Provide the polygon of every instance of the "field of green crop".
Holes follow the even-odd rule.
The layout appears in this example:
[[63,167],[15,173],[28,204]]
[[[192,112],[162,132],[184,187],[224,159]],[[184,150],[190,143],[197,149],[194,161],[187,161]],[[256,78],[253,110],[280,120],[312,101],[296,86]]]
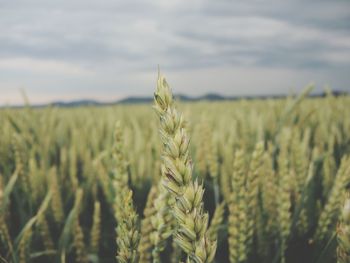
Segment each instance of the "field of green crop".
[[350,199],[347,192],[350,181],[350,97],[344,96],[334,97],[330,94],[323,98],[308,98],[309,88],[299,96],[272,100],[242,100],[236,101],[183,103],[175,101],[164,78],[159,77],[153,105],[122,105],[99,107],[59,108],[0,108],[0,262],[24,263],[29,262],[82,262],[133,262],[180,262],[197,263],[224,262],[239,263],[350,262]]

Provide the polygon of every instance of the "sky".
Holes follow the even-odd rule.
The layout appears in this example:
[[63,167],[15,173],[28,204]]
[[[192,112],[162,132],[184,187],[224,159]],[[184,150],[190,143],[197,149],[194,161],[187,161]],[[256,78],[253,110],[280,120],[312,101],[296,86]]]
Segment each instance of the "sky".
[[315,84],[317,92],[321,92],[326,85],[336,90],[350,91],[350,1],[344,0],[303,0],[251,0],[247,1],[227,0],[174,0],[170,1],[152,0],[131,0],[125,1],[113,0],[63,0],[59,1],[35,0],[0,0],[0,105],[24,103],[20,91],[24,90],[32,104],[61,100],[92,99],[103,101],[113,101],[129,96],[152,96],[155,88],[158,65],[175,93],[196,96],[214,92],[224,95],[249,95],[287,94],[291,92],[298,92],[311,83]]

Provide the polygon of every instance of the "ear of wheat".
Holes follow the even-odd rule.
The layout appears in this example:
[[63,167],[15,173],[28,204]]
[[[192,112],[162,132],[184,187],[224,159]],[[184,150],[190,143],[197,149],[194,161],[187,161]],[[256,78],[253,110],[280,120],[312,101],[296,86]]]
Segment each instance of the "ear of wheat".
[[292,182],[291,176],[289,168],[287,144],[287,140],[283,136],[283,141],[281,147],[281,151],[278,158],[278,169],[279,174],[278,183],[278,194],[277,207],[279,224],[280,236],[280,242],[281,262],[285,262],[285,252],[287,248],[287,244],[290,233],[291,223],[291,199],[290,195]]
[[229,236],[228,240],[229,244],[229,256],[230,262],[242,262],[246,261],[247,257],[248,224],[247,215],[247,195],[245,189],[245,173],[246,169],[245,165],[244,152],[243,150],[238,150],[235,154],[232,178],[232,192],[230,197],[229,206],[228,230]]
[[143,263],[150,262],[152,259],[152,249],[153,245],[151,241],[151,236],[153,232],[155,230],[152,223],[152,218],[156,215],[157,211],[155,207],[154,206],[154,202],[157,197],[158,192],[158,188],[154,185],[150,190],[148,194],[146,205],[143,213],[144,217],[141,222],[141,236],[138,251],[139,249],[140,259],[139,263]]
[[101,233],[101,205],[99,201],[95,201],[94,205],[93,224],[91,229],[90,238],[90,246],[93,253],[98,254],[99,250],[100,237]]
[[172,214],[170,208],[173,202],[170,194],[164,187],[160,182],[158,188],[158,195],[153,204],[155,209],[156,209],[156,213],[151,217],[151,223],[153,227],[153,231],[150,236],[151,242],[153,246],[152,253],[153,262],[155,263],[160,262],[160,253],[164,250],[167,240],[173,232],[173,223],[174,219]]
[[337,255],[338,263],[343,263],[350,262],[350,193],[348,192],[345,200],[340,221],[337,228],[337,238],[338,242]]
[[320,216],[317,228],[315,234],[315,239],[322,241],[329,235],[328,229],[334,224],[337,219],[338,214],[341,207],[341,201],[344,197],[346,192],[346,185],[350,180],[350,158],[346,156],[342,158],[341,163],[336,175],[334,183],[326,204]]
[[174,106],[172,94],[168,85],[164,77],[159,75],[156,91],[154,95],[155,109],[160,119],[160,133],[164,145],[162,169],[162,182],[164,186],[176,200],[174,204],[174,216],[177,222],[175,238],[175,242],[185,251],[188,256],[188,260],[192,262],[211,262],[215,256],[216,246],[216,241],[212,242],[207,235],[208,220],[208,216],[203,210],[203,205],[202,201],[204,190],[197,180],[192,180],[192,165],[189,150],[189,139],[184,127],[184,119]]
[[116,241],[118,246],[117,257],[118,262],[123,263],[138,262],[139,256],[138,247],[140,236],[139,223],[139,219],[134,207],[132,198],[133,194],[128,185],[128,178],[126,160],[123,145],[123,135],[119,121],[115,128],[115,133],[114,158],[116,161],[116,167],[113,182],[115,193],[115,216],[117,223],[116,233],[118,237]]

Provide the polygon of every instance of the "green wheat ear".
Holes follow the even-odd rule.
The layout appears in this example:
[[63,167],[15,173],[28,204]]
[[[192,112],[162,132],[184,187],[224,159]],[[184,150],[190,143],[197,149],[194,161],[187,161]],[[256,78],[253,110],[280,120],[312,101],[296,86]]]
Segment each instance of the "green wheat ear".
[[256,230],[258,211],[259,206],[258,201],[259,195],[258,197],[262,174],[261,169],[263,162],[264,146],[264,142],[258,142],[255,147],[250,164],[250,167],[247,178],[247,187],[246,185],[247,190],[248,220],[248,234],[247,241],[249,249],[252,246],[254,237]]
[[127,162],[126,161],[123,143],[123,134],[120,123],[118,122],[115,127],[115,137],[113,157],[114,157],[116,164],[116,168],[114,173],[113,184],[115,192],[115,199],[114,204],[115,218],[117,222],[116,234],[117,234],[116,240],[117,246],[117,260],[121,263],[136,263],[139,259],[138,247],[140,238],[139,219],[133,204],[133,193],[128,184]]
[[329,195],[327,202],[320,215],[314,238],[320,242],[323,242],[329,233],[329,228],[334,227],[336,220],[337,222],[337,217],[341,207],[341,203],[346,193],[346,186],[350,180],[349,178],[350,172],[350,159],[348,156],[344,156],[341,161],[340,167],[339,167],[336,175],[334,184]]
[[46,250],[50,251],[54,250],[54,245],[51,234],[48,222],[46,218],[45,214],[44,214],[38,218],[38,225],[41,236]]
[[152,234],[155,230],[152,224],[152,218],[156,215],[157,211],[154,205],[154,202],[157,197],[158,193],[158,189],[156,186],[152,186],[148,194],[146,205],[143,212],[144,217],[141,222],[141,236],[139,245],[138,250],[140,255],[140,259],[139,262],[142,263],[146,263],[151,261],[152,259],[152,249],[153,245],[151,241],[151,238]]
[[210,238],[210,240],[215,241],[218,239],[218,232],[224,220],[225,206],[226,205],[225,202],[223,202],[218,206],[216,208],[213,217],[211,221],[210,226],[208,229],[208,234]]
[[5,218],[5,213],[2,211],[5,211],[7,205],[5,199],[7,198],[5,195],[5,189],[2,175],[0,172],[0,244],[6,248],[9,252],[11,255],[13,252],[13,246],[8,227]]
[[238,150],[235,154],[231,186],[232,184],[232,190],[229,201],[228,233],[229,253],[230,262],[245,262],[247,259],[247,243],[249,236],[247,214],[248,207],[247,206],[247,194],[245,188],[245,155],[243,150]]
[[91,251],[96,254],[98,254],[99,250],[99,246],[101,230],[101,206],[99,201],[95,201],[94,208],[93,219],[93,223],[90,235],[90,243]]
[[285,253],[287,246],[290,234],[291,222],[291,210],[290,212],[291,207],[290,188],[292,184],[292,180],[291,175],[289,168],[289,163],[287,151],[287,140],[284,140],[281,147],[281,151],[278,158],[278,169],[279,176],[277,193],[278,195],[277,207],[279,224],[280,238],[281,245],[280,252],[281,262],[285,262]]
[[165,248],[167,239],[170,237],[173,232],[174,224],[174,218],[170,209],[169,209],[171,205],[174,201],[169,193],[160,182],[158,185],[158,196],[154,201],[153,205],[156,211],[156,213],[150,218],[153,229],[150,238],[153,248],[152,253],[153,263],[160,262],[160,254]]
[[173,197],[176,200],[172,206],[174,216],[177,222],[174,236],[174,240],[178,245],[187,255],[187,262],[212,262],[214,258],[216,249],[216,241],[211,241],[207,233],[208,223],[208,216],[203,210],[203,196],[204,190],[202,185],[192,178],[192,163],[189,151],[189,138],[184,127],[184,120],[182,114],[178,112],[176,108],[173,104],[173,97],[169,86],[164,77],[160,75],[158,78],[156,91],[154,95],[154,107],[160,119],[160,133],[163,144],[162,165],[162,184]]
[[340,222],[337,228],[337,238],[338,242],[337,255],[337,262],[340,263],[346,263],[350,262],[350,193],[348,192],[346,196],[346,197],[342,211]]

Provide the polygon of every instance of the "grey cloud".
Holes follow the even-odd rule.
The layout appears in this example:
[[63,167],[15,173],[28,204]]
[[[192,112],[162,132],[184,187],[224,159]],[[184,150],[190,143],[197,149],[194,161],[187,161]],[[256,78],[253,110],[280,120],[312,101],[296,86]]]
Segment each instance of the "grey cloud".
[[[251,64],[254,54],[256,63],[265,62],[268,54],[270,60],[283,57],[284,52],[297,53],[310,46],[319,46],[316,41],[323,41],[323,49],[318,48],[318,52],[326,52],[333,47],[327,42],[329,37],[337,37],[334,31],[345,30],[350,11],[343,11],[343,18],[336,13],[342,5],[350,6],[343,2],[330,4],[324,1],[301,2],[297,1],[271,1],[269,5],[262,1],[245,2],[221,1],[199,1],[186,9],[182,5],[169,9],[163,8],[154,1],[138,1],[124,2],[104,1],[100,2],[63,1],[46,5],[44,1],[34,1],[34,4],[3,4],[4,12],[0,19],[4,21],[0,41],[0,57],[20,56],[77,61],[87,66],[107,62],[125,62],[137,68],[148,68],[141,63],[154,63],[165,58],[170,67],[205,67],[222,62],[232,64],[245,62],[244,55]],[[288,48],[284,47],[290,40],[288,26],[298,26],[302,28],[315,28],[321,31],[321,39],[312,40],[308,39],[299,41]],[[286,32],[281,35],[261,36],[252,34],[244,35],[244,30],[255,25],[262,30],[268,30],[268,25],[261,27],[259,18],[286,25]],[[287,67],[296,65],[289,59],[280,59],[267,65],[274,64]],[[154,27],[148,32],[140,25],[149,21]],[[316,64],[305,61],[296,64],[307,66]],[[330,62],[319,59],[321,65],[329,66]],[[209,48],[214,51],[210,54],[205,50]],[[307,60],[309,56],[306,52],[303,60]],[[236,33],[239,29],[243,35]],[[238,18],[245,18],[241,22]],[[349,52],[349,48],[343,52]]]
[[[178,0],[172,1],[150,0],[115,1],[109,0],[94,1],[90,0],[64,1],[27,0],[0,1],[0,59],[8,59],[27,58],[40,61],[57,61],[90,70],[96,74],[93,84],[111,86],[125,86],[129,81],[136,92],[143,93],[150,80],[148,74],[155,71],[156,65],[160,64],[166,70],[179,74],[187,70],[213,72],[218,75],[216,69],[224,69],[228,72],[238,67],[257,69],[302,70],[309,72],[310,80],[315,76],[321,80],[319,72],[328,72],[329,81],[343,84],[350,81],[345,73],[340,75],[336,72],[350,70],[350,2],[339,0],[333,1],[319,0],[305,1],[299,0],[271,1],[196,0],[192,1]],[[20,75],[29,83],[35,83],[33,73],[1,68],[0,83]],[[52,77],[52,86],[60,86],[53,81],[68,85],[72,83],[79,87],[87,84],[80,76],[56,79]],[[129,80],[127,76],[138,76],[138,80]],[[50,81],[43,80],[44,85],[50,85]],[[289,76],[297,76],[291,72]],[[301,79],[306,80],[307,74]],[[227,88],[231,84],[227,81]]]

